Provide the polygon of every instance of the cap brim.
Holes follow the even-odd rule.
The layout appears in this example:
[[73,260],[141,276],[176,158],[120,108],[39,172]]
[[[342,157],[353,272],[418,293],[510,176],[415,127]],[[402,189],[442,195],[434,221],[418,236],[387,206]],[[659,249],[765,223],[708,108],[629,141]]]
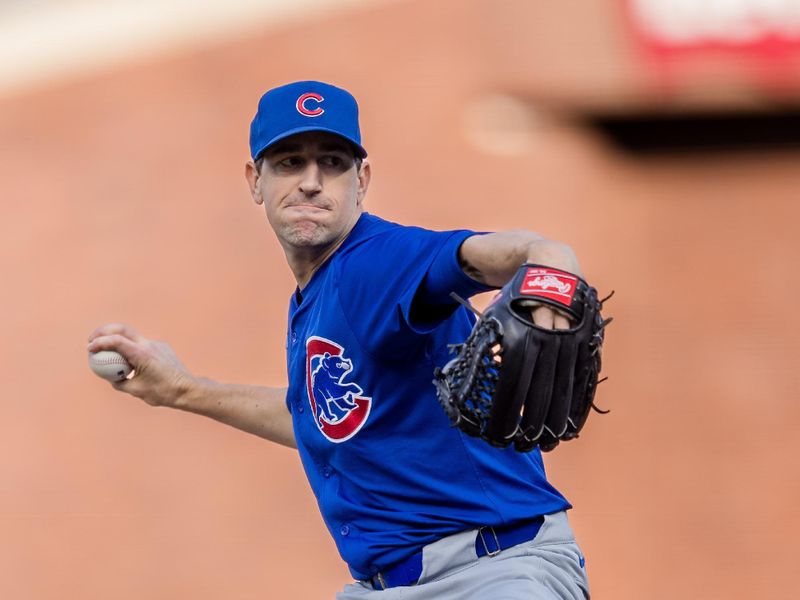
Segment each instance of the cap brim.
[[367,154],[366,150],[357,142],[349,137],[342,134],[342,133],[329,128],[317,126],[305,126],[286,131],[271,139],[257,152],[253,158],[255,160],[263,154],[269,147],[282,140],[300,133],[318,131],[330,133],[348,142],[353,148],[355,155],[359,158],[365,158]]

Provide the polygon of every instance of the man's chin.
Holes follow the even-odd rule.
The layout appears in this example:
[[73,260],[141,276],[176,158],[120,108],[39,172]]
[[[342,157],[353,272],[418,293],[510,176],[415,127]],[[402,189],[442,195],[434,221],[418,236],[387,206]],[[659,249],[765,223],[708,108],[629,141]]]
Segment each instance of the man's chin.
[[304,248],[324,246],[332,241],[326,229],[315,223],[300,223],[288,228],[281,237],[285,242],[294,247]]

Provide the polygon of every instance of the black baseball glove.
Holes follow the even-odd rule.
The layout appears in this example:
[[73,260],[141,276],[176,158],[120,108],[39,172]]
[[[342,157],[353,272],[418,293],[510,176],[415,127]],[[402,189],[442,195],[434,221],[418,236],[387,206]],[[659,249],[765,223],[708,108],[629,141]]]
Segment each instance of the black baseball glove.
[[[538,445],[543,451],[553,450],[560,441],[577,438],[591,409],[602,412],[593,405],[601,364],[601,350],[605,328],[612,319],[602,319],[600,311],[606,298],[599,301],[596,290],[578,276],[553,268],[525,263],[480,317],[467,340],[452,347],[458,355],[434,373],[438,399],[454,425],[470,435],[482,438],[495,446],[506,447],[513,444],[516,450],[527,453]],[[549,305],[568,316],[572,325],[571,329],[551,330],[533,324],[531,309],[540,304]]]

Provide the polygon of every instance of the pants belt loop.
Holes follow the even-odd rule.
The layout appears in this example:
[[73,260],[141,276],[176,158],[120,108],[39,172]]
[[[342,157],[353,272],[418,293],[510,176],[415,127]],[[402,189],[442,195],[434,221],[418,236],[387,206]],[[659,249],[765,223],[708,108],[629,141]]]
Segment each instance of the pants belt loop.
[[377,587],[380,590],[386,590],[388,586],[387,585],[382,573],[378,572],[373,578],[373,587]]
[[[494,556],[500,553],[502,549],[494,528],[490,526],[486,526],[479,528],[478,535],[486,552],[486,555],[490,557]],[[491,532],[491,541],[493,538],[494,545],[494,549],[490,550],[484,533],[487,529]]]

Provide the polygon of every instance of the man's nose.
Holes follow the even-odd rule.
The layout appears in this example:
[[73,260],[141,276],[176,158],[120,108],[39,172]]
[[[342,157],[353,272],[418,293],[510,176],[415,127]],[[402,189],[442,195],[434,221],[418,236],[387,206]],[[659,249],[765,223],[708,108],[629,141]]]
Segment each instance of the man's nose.
[[304,171],[299,184],[300,191],[309,196],[317,194],[322,191],[322,174],[318,165],[312,161]]

